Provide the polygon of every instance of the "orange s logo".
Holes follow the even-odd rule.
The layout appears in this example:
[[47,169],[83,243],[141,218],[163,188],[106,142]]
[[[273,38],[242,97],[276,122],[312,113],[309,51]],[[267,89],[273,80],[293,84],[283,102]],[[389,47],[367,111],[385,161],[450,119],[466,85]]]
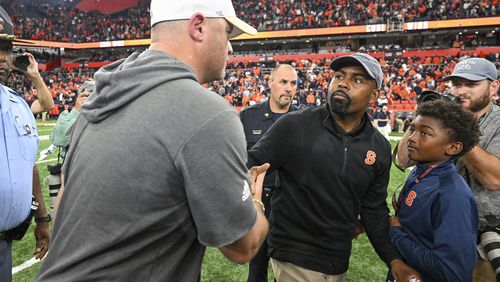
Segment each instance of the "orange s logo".
[[405,201],[407,205],[407,206],[411,207],[415,198],[417,197],[417,193],[415,191],[411,191],[408,195]]
[[373,165],[375,163],[376,159],[376,153],[373,151],[369,150],[366,155],[365,162],[365,164],[369,165]]

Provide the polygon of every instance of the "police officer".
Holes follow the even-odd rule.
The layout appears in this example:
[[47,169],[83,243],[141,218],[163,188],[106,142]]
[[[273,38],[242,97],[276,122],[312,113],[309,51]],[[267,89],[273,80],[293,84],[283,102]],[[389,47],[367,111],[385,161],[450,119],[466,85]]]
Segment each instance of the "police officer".
[[[35,216],[36,225],[35,229],[36,247],[35,252],[36,258],[42,259],[47,251],[50,237],[48,226],[50,219],[45,210],[38,180],[34,182],[34,175],[38,178],[38,172],[35,163],[38,147],[38,138],[35,119],[29,106],[18,93],[5,86],[13,65],[13,41],[16,41],[13,32],[13,25],[7,13],[0,6],[0,169],[0,281],[11,281],[12,265],[12,239],[21,239],[31,220],[31,215]],[[30,71],[33,67],[29,66],[26,75],[31,81],[34,77],[38,83],[40,78],[38,71]],[[32,212],[32,193],[39,204],[38,210]],[[31,63],[33,58],[29,56]]]
[[[297,82],[298,78],[297,73],[291,65],[285,64],[280,64],[273,69],[269,79],[270,95],[267,101],[247,108],[240,113],[240,117],[243,125],[247,143],[247,150],[250,150],[271,126],[277,120],[283,115],[290,111],[293,98],[297,90]],[[250,261],[249,270],[248,281],[268,281],[267,277],[269,257],[267,255],[267,244],[265,241],[261,248],[255,257]],[[270,199],[276,186],[278,186],[278,180],[277,173],[273,172],[265,177],[262,199],[265,206],[265,215],[269,218],[270,210]]]

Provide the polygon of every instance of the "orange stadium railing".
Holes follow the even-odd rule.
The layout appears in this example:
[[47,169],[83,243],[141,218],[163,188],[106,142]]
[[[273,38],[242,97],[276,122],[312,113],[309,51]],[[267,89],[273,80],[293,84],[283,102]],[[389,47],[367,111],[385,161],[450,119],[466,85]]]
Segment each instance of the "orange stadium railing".
[[[392,56],[401,57],[444,57],[462,55],[484,56],[491,53],[495,54],[500,52],[500,47],[480,47],[472,49],[467,49],[451,48],[445,49],[423,50],[400,51],[380,52],[369,52],[370,55],[376,58],[381,58],[388,57],[390,52]],[[278,55],[270,56],[266,55],[260,56],[245,56],[229,58],[228,63],[239,62],[248,62],[252,63],[266,61],[278,61],[282,62],[289,61],[294,61],[307,59],[312,61],[326,59],[332,59],[343,55],[347,55],[351,53],[333,53],[331,54],[305,54],[283,55]],[[64,64],[64,68],[70,69],[73,68],[79,68],[83,66],[90,68],[99,68],[111,63],[109,60],[104,62],[69,63]],[[39,64],[39,69],[43,71],[50,69],[56,66],[50,66],[43,64]]]
[[[386,24],[377,24],[373,25],[348,26],[338,27],[291,30],[277,31],[270,31],[260,32],[255,36],[241,35],[233,40],[250,40],[269,39],[295,37],[303,37],[324,36],[344,34],[352,34],[377,33],[386,32],[387,28]],[[404,23],[404,31],[443,29],[458,28],[465,28],[485,26],[500,26],[500,17],[487,17],[485,18],[461,19],[433,21],[410,22]],[[150,39],[140,39],[138,40],[110,41],[83,43],[69,43],[44,41],[26,40],[32,44],[16,43],[16,45],[39,47],[47,47],[73,49],[89,49],[132,46],[142,46],[151,44]]]

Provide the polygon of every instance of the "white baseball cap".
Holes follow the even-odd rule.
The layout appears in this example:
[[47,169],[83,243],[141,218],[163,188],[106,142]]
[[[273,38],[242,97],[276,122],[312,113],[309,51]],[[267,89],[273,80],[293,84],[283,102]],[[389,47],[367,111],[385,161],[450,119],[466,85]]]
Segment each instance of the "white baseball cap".
[[206,18],[224,18],[234,26],[232,33],[230,34],[230,38],[236,37],[243,33],[251,35],[257,34],[257,30],[237,17],[233,6],[231,0],[151,0],[151,5],[150,9],[151,17],[151,26],[153,26],[157,23],[165,21],[182,20],[190,19],[193,14],[200,11]]

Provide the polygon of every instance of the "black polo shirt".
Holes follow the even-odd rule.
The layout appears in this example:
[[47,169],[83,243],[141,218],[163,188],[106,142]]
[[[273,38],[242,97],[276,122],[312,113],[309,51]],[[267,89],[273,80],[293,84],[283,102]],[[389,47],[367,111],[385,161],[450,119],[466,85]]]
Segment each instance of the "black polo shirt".
[[357,217],[361,215],[365,229],[375,249],[384,262],[389,264],[392,259],[399,257],[396,250],[390,244],[388,236],[388,210],[386,202],[391,160],[389,142],[371,125],[366,114],[359,128],[350,133],[346,133],[337,125],[325,105],[318,108],[309,108],[282,116],[249,152],[249,165],[257,165],[267,162],[271,164],[271,169],[278,171],[280,184],[271,201],[270,233],[268,239],[270,250],[270,256],[279,260],[290,262],[302,267],[327,274],[339,274],[347,271]]

